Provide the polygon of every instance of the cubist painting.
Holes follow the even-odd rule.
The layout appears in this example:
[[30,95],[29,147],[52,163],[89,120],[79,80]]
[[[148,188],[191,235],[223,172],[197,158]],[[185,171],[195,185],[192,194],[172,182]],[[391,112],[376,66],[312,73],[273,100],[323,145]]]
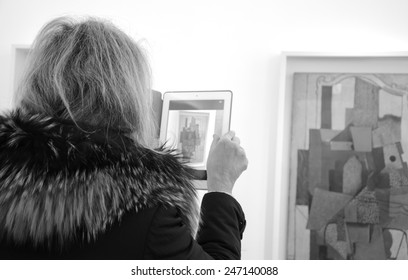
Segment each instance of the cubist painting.
[[386,74],[370,73],[364,74],[342,73],[294,73],[290,153],[289,208],[287,258],[292,259],[408,259],[407,237],[408,221],[408,74]]

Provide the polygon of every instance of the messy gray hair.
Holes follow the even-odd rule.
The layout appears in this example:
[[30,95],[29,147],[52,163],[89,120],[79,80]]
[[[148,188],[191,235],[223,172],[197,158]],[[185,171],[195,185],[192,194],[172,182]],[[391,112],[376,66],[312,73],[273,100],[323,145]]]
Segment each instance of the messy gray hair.
[[17,106],[27,111],[35,113],[43,113],[56,117],[66,119],[72,119],[77,125],[81,122],[98,126],[129,130],[140,144],[148,146],[151,142],[154,130],[152,117],[150,69],[145,55],[137,43],[119,29],[109,22],[100,19],[90,18],[79,20],[67,17],[61,17],[51,21],[45,25],[35,39],[29,58],[27,68],[15,98]]

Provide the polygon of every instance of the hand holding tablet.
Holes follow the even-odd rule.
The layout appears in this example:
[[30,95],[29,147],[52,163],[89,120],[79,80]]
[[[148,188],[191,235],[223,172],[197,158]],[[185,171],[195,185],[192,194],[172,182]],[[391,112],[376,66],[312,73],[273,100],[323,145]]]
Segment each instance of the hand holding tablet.
[[248,163],[244,149],[240,146],[240,142],[239,138],[235,136],[235,132],[230,131],[221,137],[215,134],[211,147],[207,163],[207,167],[208,177],[207,176],[208,191],[223,192],[231,194],[235,182],[242,173],[247,169]]

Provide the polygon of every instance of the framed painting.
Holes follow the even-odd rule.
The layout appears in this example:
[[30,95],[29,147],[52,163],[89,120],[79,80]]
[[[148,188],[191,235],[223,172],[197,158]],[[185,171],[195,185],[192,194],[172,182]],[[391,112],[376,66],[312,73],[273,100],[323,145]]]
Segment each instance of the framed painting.
[[394,55],[377,56],[308,55],[286,55],[285,82],[285,93],[282,103],[281,136],[281,172],[275,173],[282,187],[276,198],[280,197],[285,202],[280,205],[281,239],[286,245],[283,251],[286,259],[408,259],[408,80],[407,55]]

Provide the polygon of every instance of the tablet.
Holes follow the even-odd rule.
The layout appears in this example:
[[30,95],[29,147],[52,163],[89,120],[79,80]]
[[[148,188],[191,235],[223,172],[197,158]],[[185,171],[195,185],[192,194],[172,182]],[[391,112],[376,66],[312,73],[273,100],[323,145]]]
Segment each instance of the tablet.
[[176,150],[187,164],[195,170],[193,176],[201,182],[196,182],[196,187],[201,189],[206,187],[206,165],[208,154],[210,149],[214,134],[222,135],[229,131],[232,100],[232,92],[227,90],[225,91],[199,91],[165,92],[163,98],[162,114],[160,132],[160,140],[166,147]]

